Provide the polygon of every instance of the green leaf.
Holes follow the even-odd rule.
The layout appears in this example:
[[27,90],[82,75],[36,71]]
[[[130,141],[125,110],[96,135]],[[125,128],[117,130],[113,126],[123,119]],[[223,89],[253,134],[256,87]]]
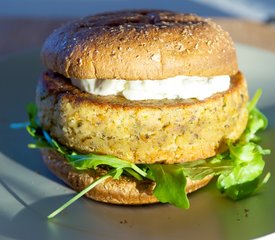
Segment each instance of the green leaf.
[[248,102],[247,107],[248,111],[251,112],[253,108],[254,109],[255,109],[258,102],[262,94],[262,89],[257,89],[257,90],[252,99]]
[[128,174],[128,175],[132,176],[138,180],[143,180],[143,176],[142,176],[133,170],[134,169],[129,168],[125,168],[124,171],[125,171],[124,174]]
[[225,189],[220,189],[220,191],[233,200],[239,200],[244,198],[250,195],[255,192],[255,190],[259,184],[259,178],[256,178],[251,181],[240,184],[231,185],[231,186]]
[[[82,155],[77,154],[73,153],[75,154],[69,154],[65,155],[65,156],[69,161],[72,166],[79,170],[92,169],[96,169],[97,166],[102,165],[107,165],[114,168],[129,169],[127,168],[132,169],[139,174],[144,177],[146,176],[146,172],[145,172],[133,163],[111,156],[107,155],[90,154]],[[132,172],[127,171],[130,173]]]
[[48,142],[42,140],[38,140],[34,143],[28,144],[28,147],[32,149],[37,149],[46,148],[51,149],[51,145],[48,144]]
[[269,154],[270,150],[263,149],[260,145],[256,144],[260,138],[256,136],[257,132],[266,128],[268,124],[267,118],[255,107],[261,95],[261,91],[260,90],[256,92],[254,97],[248,105],[249,115],[249,119],[245,130],[240,139],[237,143],[233,144],[230,142],[228,142],[229,150],[229,158],[233,162],[233,167],[231,171],[221,173],[217,181],[217,186],[220,191],[225,194],[229,197],[235,200],[243,198],[253,193],[259,189],[269,178],[270,174],[262,181],[259,180],[262,174],[264,169],[265,163],[263,159],[263,155]]
[[221,174],[218,179],[218,188],[222,190],[231,187],[231,186],[243,184],[243,183],[252,181],[257,178],[261,175],[265,164],[263,160],[261,159],[256,159],[253,161],[249,162],[249,164],[242,164],[236,165],[230,173]]
[[268,121],[266,117],[257,109],[255,108],[256,109],[252,109],[250,113],[249,118],[246,129],[240,139],[240,143],[242,141],[246,142],[251,141],[257,142],[260,140],[258,136],[256,136],[256,134],[259,130],[263,130],[267,127],[268,123]]
[[256,107],[256,105],[261,95],[261,90],[258,90],[252,100],[248,103],[249,117],[247,125],[245,130],[241,137],[240,136],[239,142],[243,142],[246,143],[250,141],[256,142],[260,140],[258,136],[256,136],[256,133],[261,130],[263,130],[267,127],[268,123],[268,121],[264,114],[259,111]]
[[209,159],[183,163],[184,164],[179,164],[179,166],[182,166],[182,170],[184,171],[185,175],[186,176],[193,180],[199,180],[211,175],[218,175],[223,172],[232,170],[232,162],[230,161],[225,161],[225,160],[218,157],[214,157]]
[[76,168],[80,170],[83,170],[91,168],[94,169],[98,166],[104,164],[105,164],[114,168],[131,168],[131,163],[127,161],[122,160],[112,156],[106,155],[90,154],[82,155],[76,154],[78,155],[68,155],[67,157],[70,163]]
[[122,168],[116,168],[115,170],[115,174],[112,176],[114,180],[115,179],[119,179],[120,178],[122,174],[124,169]]
[[27,111],[29,118],[30,125],[35,128],[39,127],[38,126],[37,121],[37,116],[38,110],[36,104],[32,103],[29,103],[27,106]]
[[10,124],[10,128],[15,129],[26,128],[29,124],[29,122],[24,122],[20,123],[12,123]]
[[186,192],[186,183],[187,181],[181,166],[175,165],[153,164],[148,166],[154,179],[156,183],[156,186],[154,190],[154,194],[160,202],[165,203],[170,203],[180,208],[189,208],[189,203]]
[[48,216],[47,218],[50,219],[54,217],[64,210],[66,208],[76,201],[81,197],[91,190],[99,184],[103,182],[107,179],[111,177],[116,178],[114,177],[118,174],[117,170],[113,170],[104,175],[92,182],[89,186],[85,188],[75,196],[68,201],[64,204],[49,215]]
[[241,144],[234,145],[230,143],[228,144],[229,146],[230,156],[235,163],[236,164],[240,164],[247,163],[251,161],[256,160],[259,158],[261,158],[262,153],[264,152],[260,146],[252,142],[247,142],[249,143],[245,144],[239,145]]

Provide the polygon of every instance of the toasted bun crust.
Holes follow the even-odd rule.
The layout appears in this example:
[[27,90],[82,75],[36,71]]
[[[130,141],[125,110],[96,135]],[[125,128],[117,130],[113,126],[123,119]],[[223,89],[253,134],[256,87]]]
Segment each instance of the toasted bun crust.
[[[139,181],[132,177],[123,176],[118,180],[110,178],[106,180],[87,193],[86,196],[92,199],[102,202],[117,204],[133,205],[155,203],[160,201],[153,195],[153,190],[155,186],[154,181],[146,180]],[[64,158],[53,150],[47,150],[45,149],[41,151],[43,159],[48,168],[57,176],[75,190],[79,192],[88,186],[96,179],[106,173],[105,169],[98,168],[97,170],[79,171],[70,166]],[[211,180],[212,176],[208,176],[200,180],[193,181],[187,178],[186,192],[190,193],[206,185]]]
[[54,31],[45,42],[41,53],[42,59],[46,67],[69,78],[80,79],[124,79],[129,80],[162,79],[178,75],[197,76],[232,75],[236,74],[238,69],[235,50],[231,39],[228,33],[222,30],[220,26],[208,19],[204,19],[195,15],[177,13],[166,11],[147,11],[134,10],[100,14],[69,23]]
[[248,98],[246,82],[242,74],[238,73],[231,78],[231,85],[229,90],[214,95],[202,101],[194,99],[156,100],[132,101],[120,96],[98,96],[83,92],[71,84],[70,80],[51,72],[46,72],[41,77],[37,89],[37,101],[40,121],[44,129],[48,131],[56,140],[70,148],[82,153],[96,153],[114,156],[135,163],[154,163],[159,162],[169,164],[208,158],[213,156],[223,151],[228,139],[234,141],[238,139],[246,127],[248,116],[246,104]]

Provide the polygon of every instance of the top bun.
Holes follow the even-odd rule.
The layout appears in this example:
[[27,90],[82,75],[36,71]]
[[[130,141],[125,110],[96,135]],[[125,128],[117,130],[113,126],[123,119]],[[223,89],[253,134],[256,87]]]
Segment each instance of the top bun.
[[44,44],[41,54],[43,62],[48,69],[61,74],[68,78],[81,79],[124,79],[129,80],[162,79],[178,75],[197,76],[234,75],[238,70],[235,48],[229,34],[218,25],[210,20],[199,17],[195,15],[177,13],[166,11],[135,10],[100,14],[84,18],[67,24],[59,28],[50,35]]

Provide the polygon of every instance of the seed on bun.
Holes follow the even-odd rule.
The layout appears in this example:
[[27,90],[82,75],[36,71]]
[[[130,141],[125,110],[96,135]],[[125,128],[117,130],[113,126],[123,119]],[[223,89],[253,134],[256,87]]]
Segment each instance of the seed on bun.
[[213,21],[189,14],[183,14],[166,11],[140,11],[124,11],[90,16],[67,24],[54,31],[45,42],[41,54],[45,67],[68,78],[79,79],[124,79],[129,80],[162,79],[179,75],[192,76],[202,76],[233,75],[237,73],[238,69],[235,49],[229,34]]

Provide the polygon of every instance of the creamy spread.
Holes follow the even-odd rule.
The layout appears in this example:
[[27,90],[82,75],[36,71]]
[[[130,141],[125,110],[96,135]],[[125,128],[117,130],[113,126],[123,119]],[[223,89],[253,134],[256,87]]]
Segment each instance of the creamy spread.
[[161,80],[133,80],[131,81],[115,79],[86,79],[84,80],[72,79],[72,84],[82,90],[92,94],[104,96],[111,95],[119,95],[123,96],[127,99],[132,100],[163,99],[184,99],[195,98],[201,100],[211,96],[216,93],[228,90],[230,86],[230,76],[224,75],[222,76],[207,77],[187,76],[178,76]]

